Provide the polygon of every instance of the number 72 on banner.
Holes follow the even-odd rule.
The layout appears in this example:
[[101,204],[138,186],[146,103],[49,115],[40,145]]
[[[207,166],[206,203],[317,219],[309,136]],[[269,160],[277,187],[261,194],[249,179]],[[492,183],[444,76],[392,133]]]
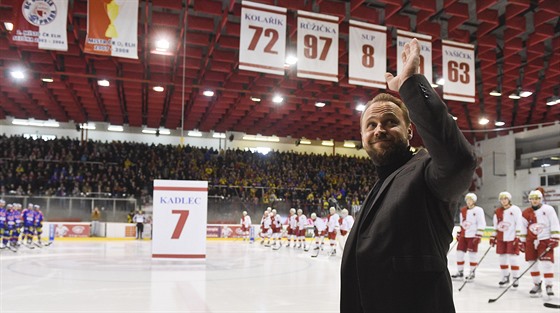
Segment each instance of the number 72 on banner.
[[239,69],[280,75],[284,75],[285,50],[286,42],[286,13],[287,9],[279,7],[247,1],[243,1],[242,5],[240,35]]

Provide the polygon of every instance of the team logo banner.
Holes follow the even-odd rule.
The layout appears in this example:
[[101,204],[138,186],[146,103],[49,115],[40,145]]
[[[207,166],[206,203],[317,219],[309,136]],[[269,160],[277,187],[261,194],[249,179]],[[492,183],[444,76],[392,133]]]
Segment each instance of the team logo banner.
[[239,66],[240,69],[279,75],[284,75],[285,52],[286,40],[286,8],[277,7],[248,1],[242,1],[240,37]]
[[87,53],[137,59],[137,38],[138,10],[138,0],[112,0],[109,2],[102,0],[88,0],[87,33],[84,50]]
[[38,47],[40,49],[66,51],[68,50],[67,37],[66,28],[67,30],[67,20],[68,0],[17,0],[13,7],[15,11],[15,20],[11,38],[13,43],[17,45]]
[[152,258],[175,258],[179,259],[196,258],[206,258],[207,201],[208,181],[155,180],[154,181],[153,208],[153,225]]
[[353,84],[386,89],[386,83],[384,75],[386,71],[386,27],[350,20],[349,37],[349,83]]
[[298,59],[297,68],[297,76],[300,77],[318,79],[338,82],[338,17],[320,14],[298,10],[297,49],[297,55]]
[[433,82],[432,73],[432,51],[431,36],[422,34],[415,33],[399,30],[397,30],[397,74],[401,72],[403,67],[401,56],[405,44],[410,41],[414,38],[417,38],[420,45],[420,74],[422,74],[426,77],[428,81]]
[[460,43],[446,40],[442,40],[442,58],[443,76],[445,80],[443,87],[443,98],[447,100],[454,100],[475,103],[475,65],[474,46],[469,44]]

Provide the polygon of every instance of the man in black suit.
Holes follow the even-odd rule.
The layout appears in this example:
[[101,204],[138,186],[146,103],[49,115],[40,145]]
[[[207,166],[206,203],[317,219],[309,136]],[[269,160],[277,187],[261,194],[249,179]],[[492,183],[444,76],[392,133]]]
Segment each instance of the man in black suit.
[[[363,147],[374,162],[379,179],[366,198],[349,235],[343,255],[341,269],[341,294],[340,311],[352,313],[363,312],[455,312],[452,294],[452,285],[447,266],[447,253],[452,236],[454,204],[470,184],[476,163],[474,151],[448,113],[445,105],[424,76],[418,74],[420,49],[417,39],[413,39],[410,43],[406,44],[402,55],[403,71],[395,77],[389,73],[385,74],[389,89],[398,92],[404,101],[387,94],[380,94],[367,104],[361,118],[361,131]],[[409,146],[409,140],[413,137],[412,120],[427,149],[414,149]]]

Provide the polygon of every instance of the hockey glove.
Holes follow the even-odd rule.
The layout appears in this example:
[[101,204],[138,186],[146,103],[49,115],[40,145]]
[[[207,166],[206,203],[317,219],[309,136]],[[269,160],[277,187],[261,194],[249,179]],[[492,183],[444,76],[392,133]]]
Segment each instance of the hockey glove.
[[494,236],[493,235],[490,239],[490,246],[494,247],[495,246],[497,242],[496,241],[496,237]]
[[525,253],[526,249],[526,245],[525,242],[520,241],[519,244],[519,250],[524,253]]
[[558,247],[559,245],[560,239],[558,238],[550,238],[548,245],[549,247],[554,248]]
[[473,240],[473,244],[478,245],[481,241],[481,237],[480,235],[476,235],[475,239],[474,237]]

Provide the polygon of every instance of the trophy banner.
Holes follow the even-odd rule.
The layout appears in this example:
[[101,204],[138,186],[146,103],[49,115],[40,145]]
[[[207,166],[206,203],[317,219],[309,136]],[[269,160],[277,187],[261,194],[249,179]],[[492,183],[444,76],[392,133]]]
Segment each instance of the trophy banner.
[[24,46],[36,47],[40,49],[66,51],[68,50],[67,35],[66,31],[67,27],[67,20],[68,0],[16,0],[13,6],[15,13],[14,28],[10,35],[10,39],[15,45]]
[[138,0],[88,0],[87,34],[85,42],[84,52],[88,53],[128,58],[138,59],[137,46]]

